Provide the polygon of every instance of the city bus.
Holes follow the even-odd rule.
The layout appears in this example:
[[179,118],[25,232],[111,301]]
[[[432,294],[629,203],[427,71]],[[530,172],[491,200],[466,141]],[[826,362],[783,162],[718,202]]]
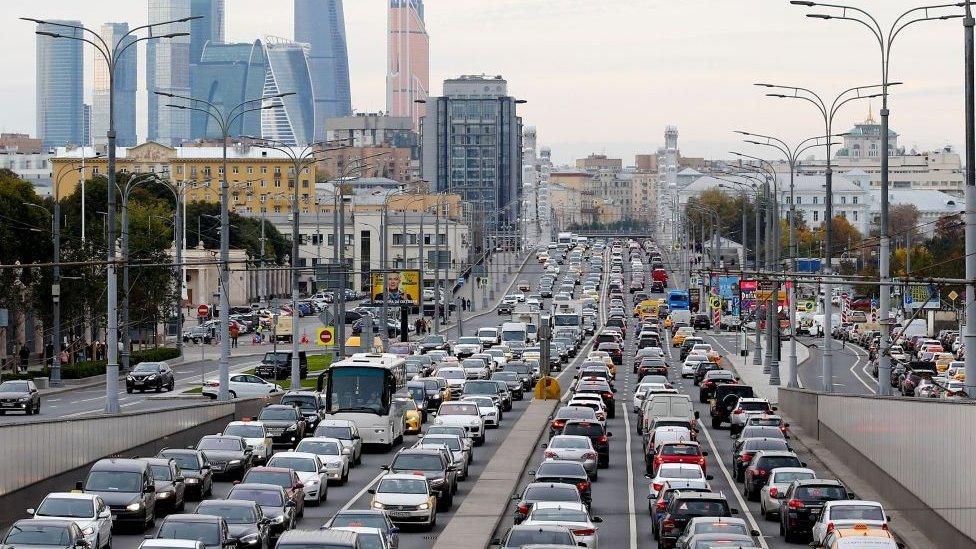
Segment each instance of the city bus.
[[325,411],[328,419],[343,419],[351,421],[357,425],[363,444],[380,446],[388,451],[396,444],[402,441],[405,428],[405,415],[411,400],[406,388],[407,381],[406,360],[395,354],[357,353],[346,359],[334,363],[318,376],[317,389],[325,396]]
[[669,290],[667,298],[667,304],[670,311],[683,310],[689,310],[689,295],[687,291],[683,290]]

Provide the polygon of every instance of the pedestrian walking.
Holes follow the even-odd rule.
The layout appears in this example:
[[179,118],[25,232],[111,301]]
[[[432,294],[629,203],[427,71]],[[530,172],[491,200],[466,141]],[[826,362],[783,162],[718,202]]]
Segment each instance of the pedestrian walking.
[[20,365],[20,373],[26,373],[28,369],[28,364],[30,356],[30,352],[25,342],[25,344],[21,346],[19,353]]
[[467,306],[466,301],[464,298],[461,298],[460,300],[462,311],[466,311],[467,310]]
[[240,332],[238,325],[234,323],[229,326],[229,333],[231,340],[231,347],[235,349],[238,345],[238,339]]
[[421,333],[423,328],[423,323],[421,318],[417,318],[414,323],[415,333],[418,337]]

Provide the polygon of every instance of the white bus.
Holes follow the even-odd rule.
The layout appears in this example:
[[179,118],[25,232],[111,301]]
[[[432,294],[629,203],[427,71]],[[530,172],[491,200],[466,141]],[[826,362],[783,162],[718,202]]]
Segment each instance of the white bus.
[[567,232],[560,232],[557,236],[557,243],[560,249],[565,250],[572,247],[576,244],[576,237],[573,233]]
[[325,398],[325,411],[329,419],[343,419],[352,421],[357,425],[363,444],[377,445],[389,450],[403,439],[405,427],[405,415],[410,398],[406,389],[407,378],[405,361],[401,356],[390,354],[359,353],[334,363],[318,376],[318,388]]

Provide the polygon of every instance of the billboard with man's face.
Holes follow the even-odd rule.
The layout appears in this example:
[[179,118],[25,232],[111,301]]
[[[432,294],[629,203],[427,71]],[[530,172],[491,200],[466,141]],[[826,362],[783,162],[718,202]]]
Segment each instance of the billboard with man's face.
[[418,270],[406,270],[402,271],[392,271],[385,274],[387,286],[384,288],[384,273],[371,273],[371,297],[373,301],[384,301],[384,295],[388,303],[399,304],[407,304],[420,305],[420,274]]

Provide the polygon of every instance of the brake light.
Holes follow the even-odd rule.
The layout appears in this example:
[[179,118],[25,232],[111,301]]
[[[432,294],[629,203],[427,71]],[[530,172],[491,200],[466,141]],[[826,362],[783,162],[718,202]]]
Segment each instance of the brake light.
[[525,503],[520,503],[518,506],[518,510],[520,514],[527,515],[529,512],[529,505]]
[[741,409],[737,409],[732,412],[735,415],[743,414],[745,412]]
[[659,491],[663,486],[663,483],[659,483],[655,482],[652,486],[655,491]]
[[769,496],[773,498],[777,498],[779,494],[779,489],[775,487],[771,487],[769,491]]
[[552,426],[553,424],[553,427],[562,429],[565,425],[566,424],[566,420],[562,419],[558,419],[553,421]]
[[797,499],[790,499],[787,504],[788,508],[793,509],[801,509],[805,507],[805,506],[802,501],[801,501]]
[[764,469],[759,468],[754,470],[754,475],[759,476],[766,476],[768,473],[768,471]]
[[700,457],[697,462],[703,469],[705,466],[705,461],[704,457]]
[[662,527],[664,531],[669,531],[675,528],[675,522],[674,520],[669,518],[670,519],[665,519],[662,523]]
[[664,511],[667,507],[667,503],[664,501],[658,501],[656,504],[656,509],[660,511]]
[[828,523],[826,533],[827,535],[835,530],[835,526],[833,522]]
[[711,388],[714,384],[715,383],[710,380],[707,380],[702,383],[702,387],[705,388]]
[[740,456],[740,460],[744,463],[746,463],[750,462],[753,457],[753,454],[749,453],[745,453]]
[[577,487],[580,492],[584,492],[590,488],[590,483],[585,481],[576,484]]
[[544,455],[545,455],[545,458],[554,459],[558,457],[558,453],[550,451],[546,451]]
[[613,398],[613,393],[609,391],[604,391],[603,393],[602,391],[602,396],[605,398]]
[[604,435],[600,435],[602,436],[597,437],[597,442],[600,443],[607,443],[608,441],[608,437]]
[[598,459],[598,457],[597,453],[593,452],[588,452],[584,454],[583,455],[583,459]]
[[596,530],[595,528],[585,528],[583,529],[576,529],[572,530],[573,534],[579,536],[590,536],[595,534]]
[[889,529],[889,527],[887,523],[884,523],[881,528],[886,531],[890,530]]

